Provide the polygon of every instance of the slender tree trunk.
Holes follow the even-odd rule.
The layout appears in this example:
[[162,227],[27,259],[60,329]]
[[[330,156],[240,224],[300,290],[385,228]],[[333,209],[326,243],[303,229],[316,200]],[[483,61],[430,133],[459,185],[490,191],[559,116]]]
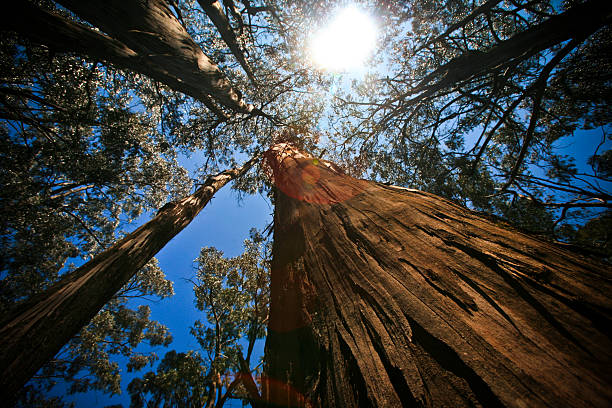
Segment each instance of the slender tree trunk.
[[608,0],[588,0],[582,4],[576,5],[564,12],[526,30],[498,44],[485,52],[477,51],[467,53],[456,58],[437,69],[422,80],[420,84],[402,96],[423,92],[415,100],[432,94],[444,88],[472,78],[481,75],[494,72],[508,66],[514,66],[540,52],[570,39],[576,39],[582,41],[612,21],[612,2]]
[[[164,64],[160,64],[153,54],[145,52],[138,52],[119,41],[91,28],[42,9],[26,1],[19,1],[13,4],[13,13],[5,13],[0,16],[0,20],[3,29],[11,30],[37,43],[49,46],[53,51],[72,52],[97,60],[110,62],[117,67],[146,75],[162,83],[175,90],[193,97],[203,103],[222,120],[226,120],[230,117],[219,108],[210,96],[210,87],[204,86],[206,80],[194,81],[187,78],[183,79],[179,72],[168,70]],[[243,106],[238,108],[243,111]]]
[[180,200],[169,203],[162,207],[154,218],[70,274],[46,291],[19,305],[2,320],[0,327],[0,395],[4,402],[11,401],[19,390],[38,370],[44,363],[55,355],[112,297],[144,265],[177,234],[189,224],[218,190],[230,181],[248,171],[257,158],[253,158],[239,168],[226,171],[211,177],[193,194]]
[[232,53],[240,64],[250,80],[255,84],[256,81],[252,71],[239,44],[232,27],[227,17],[223,11],[220,1],[216,0],[198,0],[198,2],[217,29],[223,39],[230,49]]
[[609,407],[612,403],[612,278],[611,268],[486,219],[469,210],[429,193],[354,179],[343,174],[328,163],[307,156],[286,145],[277,145],[267,154],[277,188],[271,285],[271,309],[266,349],[267,379],[264,383],[264,396],[272,406],[373,407],[426,406],[431,407],[562,407]]

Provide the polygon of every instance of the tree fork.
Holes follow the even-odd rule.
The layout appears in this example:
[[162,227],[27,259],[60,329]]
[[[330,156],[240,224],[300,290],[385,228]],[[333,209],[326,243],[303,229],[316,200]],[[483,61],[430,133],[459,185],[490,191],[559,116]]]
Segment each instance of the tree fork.
[[18,305],[3,318],[0,327],[0,396],[5,403],[12,401],[21,387],[81,329],[129,280],[144,265],[176,235],[187,226],[204,207],[218,190],[230,181],[244,174],[251,168],[257,157],[253,157],[241,167],[225,171],[207,179],[203,185],[192,195],[163,206],[151,220],[73,272],[67,275],[49,289]]
[[275,146],[266,154],[277,187],[271,284],[271,306],[266,351],[266,378],[263,395],[271,406],[380,407],[418,406],[443,407],[482,406],[541,407],[608,407],[612,402],[612,283],[612,268],[517,231],[496,224],[467,209],[432,194],[351,178],[329,163],[310,157],[285,144]]

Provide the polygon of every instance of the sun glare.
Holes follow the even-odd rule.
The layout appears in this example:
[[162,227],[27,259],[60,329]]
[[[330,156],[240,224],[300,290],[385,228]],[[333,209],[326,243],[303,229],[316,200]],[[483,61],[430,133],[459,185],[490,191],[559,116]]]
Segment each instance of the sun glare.
[[354,6],[349,6],[340,10],[328,25],[315,34],[310,45],[313,60],[319,67],[333,71],[341,71],[354,69],[362,67],[375,45],[377,31],[373,19],[361,10]]

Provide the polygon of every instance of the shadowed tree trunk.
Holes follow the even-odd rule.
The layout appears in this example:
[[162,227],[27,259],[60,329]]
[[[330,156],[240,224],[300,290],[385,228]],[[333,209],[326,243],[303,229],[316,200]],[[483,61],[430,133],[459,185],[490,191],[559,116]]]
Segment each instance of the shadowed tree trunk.
[[266,374],[263,396],[274,406],[373,407],[426,406],[431,407],[562,407],[608,407],[612,404],[611,269],[579,255],[488,220],[471,211],[432,194],[350,178],[324,161],[311,158],[286,145],[277,145],[267,153],[277,188],[275,207],[270,316],[266,350]]
[[[201,101],[222,120],[226,120],[230,117],[219,108],[209,95],[212,91],[210,86],[206,86],[206,79],[202,77],[198,80],[191,77],[183,78],[178,70],[170,70],[156,58],[154,54],[138,52],[117,40],[77,22],[72,21],[56,14],[44,10],[26,1],[19,1],[14,4],[13,13],[5,13],[0,15],[1,29],[11,30],[37,43],[49,46],[53,51],[72,52],[96,60],[105,61],[111,63],[117,67],[146,75],[162,83],[175,90],[193,97]],[[244,110],[244,102],[239,101],[238,111]],[[247,106],[247,111],[256,114],[260,113]],[[220,93],[227,92],[223,89],[218,89],[214,92]],[[236,94],[230,87],[232,95]]]
[[95,0],[89,1],[61,0],[60,3],[110,36],[122,42],[152,64],[161,67],[169,76],[174,77],[177,81],[195,89],[206,92],[222,104],[238,112],[250,113],[254,107],[245,103],[240,94],[231,85],[218,68],[202,51],[189,35],[169,7],[169,3],[163,0]]
[[5,403],[15,398],[17,392],[38,370],[44,363],[55,355],[129,280],[143,266],[176,235],[188,225],[221,187],[248,171],[257,158],[253,158],[239,168],[226,171],[211,177],[191,196],[164,205],[151,220],[61,280],[49,289],[18,306],[3,318],[0,327],[0,396]]
[[153,63],[160,66],[179,81],[196,88],[200,87],[222,104],[238,112],[249,113],[254,107],[245,103],[240,94],[231,85],[218,68],[202,51],[189,35],[170,9],[169,3],[163,0],[94,0],[90,1],[68,0],[57,1],[80,16],[148,59]]

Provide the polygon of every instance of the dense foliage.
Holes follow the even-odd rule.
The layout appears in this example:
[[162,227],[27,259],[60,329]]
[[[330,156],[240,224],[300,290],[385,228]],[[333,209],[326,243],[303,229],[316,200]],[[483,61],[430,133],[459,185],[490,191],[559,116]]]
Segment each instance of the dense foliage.
[[[376,18],[380,32],[377,50],[362,73],[331,73],[310,63],[309,38],[345,1],[225,0],[214,10],[194,0],[164,3],[173,17],[255,111],[235,112],[213,94],[200,100],[179,92],[174,82],[143,75],[139,67],[106,61],[38,39],[25,29],[0,33],[0,313],[40,292],[123,236],[141,217],[186,194],[199,179],[266,150],[274,142],[287,139],[319,156],[335,161],[350,174],[431,192],[504,220],[521,229],[573,243],[610,259],[611,158],[610,150],[612,38],[604,1],[383,1],[355,2]],[[245,254],[227,260],[215,248],[202,249],[195,285],[196,306],[205,316],[191,329],[205,353],[169,351],[156,369],[130,384],[133,404],[184,404],[177,401],[210,401],[211,388],[232,395],[230,374],[241,371],[240,358],[249,363],[255,340],[265,336],[267,276],[261,235],[255,234],[247,242]],[[169,345],[172,336],[164,326],[152,320],[147,306],[127,301],[136,297],[164,298],[173,294],[172,286],[153,258],[37,376],[23,393],[22,404],[31,406],[58,378],[69,382],[72,393],[95,389],[115,394],[120,391],[119,367],[112,355],[122,355],[128,358],[128,370],[139,370],[158,359],[154,353],[137,351],[138,344]],[[257,167],[233,186],[245,193],[270,192],[266,169]],[[35,5],[93,31],[86,17],[71,13],[71,1],[44,2]],[[577,160],[565,146],[574,144],[590,158]],[[549,23],[566,17],[576,24],[557,27]],[[191,174],[179,164],[190,161]],[[239,338],[248,339],[245,352]],[[583,139],[597,141],[584,147]]]
[[[140,96],[125,86],[129,82],[145,96],[150,82],[72,57],[51,54],[49,50],[29,44],[25,47],[9,36],[2,42],[2,116],[1,131],[2,179],[1,204],[2,241],[0,309],[5,311],[15,302],[31,296],[52,284],[63,274],[97,253],[121,236],[123,228],[145,211],[157,208],[170,197],[185,195],[186,172],[176,162],[176,149],[170,148],[156,125],[159,119],[149,112],[139,112],[132,107]],[[118,364],[108,359],[113,353],[129,356],[130,368],[139,368],[156,359],[155,354],[135,352],[133,348],[144,341],[154,344],[167,344],[172,340],[166,328],[150,319],[147,305],[134,310],[127,306],[127,299],[136,296],[168,297],[173,294],[172,284],[165,276],[153,259],[57,357],[44,368],[39,377],[43,385],[52,385],[55,378],[70,379],[72,391],[85,391],[91,388],[119,392]],[[90,376],[78,375],[83,370],[90,371]]]
[[[252,228],[250,238],[244,241],[245,251],[237,257],[225,258],[223,252],[213,247],[203,247],[196,261],[197,267],[194,288],[196,308],[204,313],[205,321],[197,320],[190,331],[200,345],[204,355],[196,351],[178,353],[173,350],[167,353],[155,372],[147,372],[143,378],[133,379],[128,388],[130,393],[133,407],[153,407],[166,406],[201,407],[209,400],[219,407],[229,398],[250,399],[244,385],[244,379],[254,382],[250,361],[256,341],[265,336],[265,329],[268,316],[269,292],[269,268],[270,246],[259,232]],[[261,372],[259,364],[253,371],[257,374]]]

